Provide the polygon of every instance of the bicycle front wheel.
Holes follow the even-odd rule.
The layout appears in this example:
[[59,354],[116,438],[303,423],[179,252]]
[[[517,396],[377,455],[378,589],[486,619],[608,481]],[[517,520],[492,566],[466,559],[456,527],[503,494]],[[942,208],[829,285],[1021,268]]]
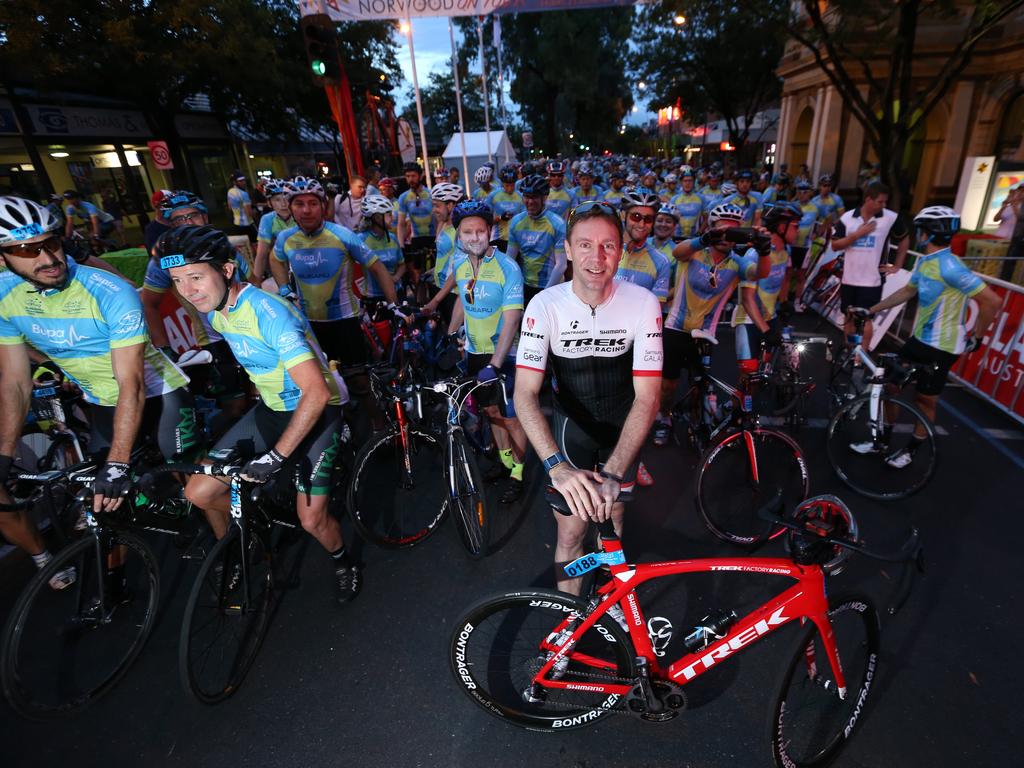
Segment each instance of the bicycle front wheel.
[[[873,411],[870,392],[848,402],[835,413],[828,426],[826,447],[829,460],[841,480],[852,489],[865,496],[880,500],[896,500],[911,495],[926,485],[934,473],[937,455],[934,429],[929,419],[914,406],[903,400],[882,393]],[[913,438],[918,434],[925,435],[920,441]],[[899,456],[909,450],[909,455]]]
[[239,687],[252,665],[269,626],[274,588],[272,557],[260,537],[247,532],[244,549],[240,528],[233,525],[204,560],[190,594],[179,639],[179,673],[184,688],[202,703],[215,704],[231,696]]
[[[558,591],[516,592],[492,597],[474,606],[457,622],[450,642],[449,657],[451,668],[460,688],[485,711],[517,726],[540,731],[560,731],[590,725],[623,706],[623,696],[599,692],[545,687],[533,684],[536,674],[564,642],[586,611],[586,604],[578,598]],[[636,673],[633,647],[629,637],[606,613],[580,638],[567,655],[568,661],[561,670],[548,673],[561,681],[593,685],[601,684],[631,684]]]
[[845,692],[839,689],[829,662],[822,637],[813,622],[804,630],[782,677],[768,726],[770,746],[774,763],[779,768],[806,768],[825,765],[833,760],[848,740],[863,715],[866,699],[875,682],[880,643],[880,627],[877,613],[869,601],[858,597],[832,599],[828,615],[838,656],[846,685]]
[[453,438],[450,444],[451,454],[448,467],[450,487],[449,492],[448,505],[460,539],[468,555],[475,560],[486,555],[488,550],[490,522],[485,487],[474,453],[463,438]]
[[[118,682],[141,651],[154,625],[159,594],[159,574],[157,560],[145,541],[127,532],[101,531],[78,540],[57,554],[31,581],[18,600],[6,624],[0,666],[4,695],[13,708],[25,716],[36,718],[54,717],[77,711],[111,689]],[[50,578],[72,567],[76,578],[74,583],[60,590],[50,587]]]
[[809,495],[809,476],[806,461],[798,444],[786,434],[771,429],[754,429],[733,432],[711,448],[702,463],[697,479],[697,504],[706,526],[718,538],[737,545],[751,547],[765,540],[771,533],[771,525],[756,516],[757,510],[771,499],[777,490],[781,490],[785,509],[791,509]]
[[410,428],[404,434],[397,428],[376,433],[357,454],[348,493],[348,508],[357,531],[366,540],[387,548],[401,548],[413,546],[429,537],[442,522],[446,507],[444,452],[439,450],[437,438],[430,433]]

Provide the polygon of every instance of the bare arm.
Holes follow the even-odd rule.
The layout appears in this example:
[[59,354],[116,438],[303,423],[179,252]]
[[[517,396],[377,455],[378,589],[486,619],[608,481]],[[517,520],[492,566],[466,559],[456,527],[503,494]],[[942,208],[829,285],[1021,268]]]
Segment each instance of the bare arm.
[[518,309],[512,309],[503,311],[502,318],[502,329],[495,346],[495,350],[490,362],[495,368],[500,369],[504,363],[513,342],[519,333],[521,318],[524,310]]
[[649,433],[657,412],[660,398],[661,376],[633,376],[635,399],[625,421],[618,441],[614,450],[605,465],[605,471],[619,476],[623,475],[636,458]]
[[755,326],[764,334],[769,328],[768,324],[765,320],[756,299],[757,291],[756,285],[752,287],[740,286],[740,292],[742,305]]
[[0,346],[0,455],[13,456],[23,427],[30,403],[31,385],[30,364],[27,344],[7,346]]
[[843,251],[862,237],[874,231],[877,225],[875,220],[871,219],[853,232],[842,238],[832,239],[832,247],[834,251]]
[[90,225],[91,233],[93,237],[99,237],[100,228],[99,225],[99,218],[95,215],[90,215]]
[[694,238],[685,238],[677,244],[676,244],[672,251],[672,254],[674,258],[681,262],[689,261],[696,251],[692,246],[691,243]]
[[905,263],[910,241],[909,235],[901,239],[897,247],[897,254],[892,266],[892,271],[894,272],[902,269]]
[[288,369],[288,373],[301,391],[300,398],[287,426],[274,447],[279,454],[287,458],[292,454],[315,425],[331,397],[318,360],[308,359]]
[[276,258],[269,258],[271,273],[279,289],[285,286],[289,285],[289,267],[288,262],[283,262]]
[[111,361],[114,378],[118,386],[118,398],[113,417],[113,435],[107,460],[127,463],[130,459],[131,453],[141,422],[143,408],[145,404],[144,359],[145,344],[137,344],[127,347],[111,349]]
[[407,226],[408,228],[407,218],[403,212],[399,210],[397,222],[397,238],[400,245],[405,246],[409,244],[409,239],[407,236]]
[[271,244],[261,241],[257,243],[257,247],[253,270],[253,280],[256,281],[257,287],[261,284],[263,279],[267,272],[268,262],[270,256]]
[[914,284],[910,283],[899,289],[873,306],[869,308],[870,313],[875,314],[905,303],[917,295],[917,289]]
[[978,304],[979,308],[979,312],[972,331],[975,336],[980,336],[984,335],[996,314],[1002,306],[1002,298],[989,285],[985,289],[974,297]]
[[[455,283],[454,268],[448,275],[443,285],[435,296],[423,307],[424,311],[431,313],[435,311],[443,299],[454,289]],[[458,305],[461,311],[461,301]]]
[[153,345],[159,348],[169,346],[169,341],[159,308],[164,295],[144,287],[140,297],[147,326]]
[[464,321],[464,307],[461,300],[456,302],[453,308],[452,316],[448,328],[448,333],[451,334],[456,333]]
[[378,260],[368,267],[385,296],[388,301],[393,304],[398,304],[398,299],[394,281],[384,264]]

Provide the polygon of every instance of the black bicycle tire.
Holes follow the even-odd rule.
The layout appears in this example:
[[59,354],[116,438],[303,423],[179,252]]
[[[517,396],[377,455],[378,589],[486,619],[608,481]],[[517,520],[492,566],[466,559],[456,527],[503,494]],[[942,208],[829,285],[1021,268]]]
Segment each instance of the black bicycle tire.
[[885,392],[881,394],[881,407],[884,408],[886,403],[892,403],[908,412],[924,425],[927,436],[926,441],[930,449],[932,458],[926,471],[918,482],[911,485],[908,489],[897,492],[882,492],[870,489],[850,479],[849,474],[841,469],[833,454],[833,436],[844,415],[855,407],[866,407],[872,396],[869,391],[845,403],[832,417],[826,431],[826,454],[833,469],[846,486],[865,497],[883,501],[892,501],[905,498],[919,491],[929,483],[936,469],[938,455],[933,424],[915,405],[901,398],[892,396]]
[[[367,441],[356,455],[347,495],[347,507],[354,526],[357,532],[364,540],[388,549],[402,549],[414,546],[429,538],[439,527],[443,521],[447,508],[440,499],[438,515],[427,521],[427,526],[406,536],[392,538],[381,536],[366,522],[357,502],[358,487],[367,463],[374,452],[386,446],[387,442],[397,438],[398,432],[396,428],[379,431]],[[428,432],[416,429],[410,429],[410,435],[435,445],[439,442],[436,437]]]
[[[254,663],[269,628],[274,594],[273,569],[272,563],[268,563],[267,587],[258,600],[262,603],[258,608],[258,617],[253,632],[249,632],[247,646],[241,656],[236,656],[232,661],[232,672],[226,684],[218,691],[204,691],[197,682],[190,656],[191,631],[199,603],[202,598],[207,578],[232,547],[241,547],[241,532],[237,526],[232,525],[226,534],[211,550],[203,562],[193,584],[184,612],[178,647],[178,660],[179,678],[185,691],[204,704],[218,704],[231,696],[238,690]],[[250,547],[256,547],[270,554],[260,537],[250,532],[248,538]],[[222,580],[227,572],[225,567],[222,571]]]
[[[510,703],[499,700],[492,691],[504,669],[499,663],[492,663],[498,643],[494,639],[489,643],[486,669],[470,662],[469,649],[472,633],[478,631],[482,621],[519,603],[526,609],[534,608],[551,612],[551,630],[555,627],[565,615],[574,612],[582,615],[586,610],[586,603],[576,596],[552,590],[532,590],[493,595],[480,601],[470,608],[456,624],[449,645],[449,664],[458,685],[474,703],[499,719],[530,730],[549,732],[558,732],[591,725],[617,709],[623,698],[612,693],[600,704],[560,710],[563,714],[539,715],[529,713],[520,708],[526,703],[521,700]],[[584,647],[591,637],[599,636],[615,654],[616,678],[633,680],[636,674],[634,649],[629,635],[606,613],[596,623],[601,629],[593,634],[589,633],[580,638],[575,647]],[[527,641],[524,657],[537,654]],[[513,688],[517,681],[511,680]]]
[[[696,486],[697,505],[705,525],[711,533],[722,541],[744,547],[754,547],[766,540],[772,532],[770,524],[754,520],[754,515],[759,505],[757,501],[752,499],[748,505],[751,521],[760,533],[749,535],[739,533],[724,524],[719,513],[713,512],[710,500],[705,498],[706,477],[716,458],[726,450],[732,442],[743,438],[743,430],[737,430],[727,435],[708,450],[699,468]],[[784,498],[784,502],[791,507],[808,497],[810,487],[809,472],[806,459],[797,442],[784,432],[766,428],[747,430],[759,438],[782,441],[787,451],[793,453],[803,481],[799,499]],[[761,484],[767,494],[773,493],[775,486],[769,481],[762,479]]]
[[[0,654],[0,675],[4,696],[13,709],[31,719],[49,719],[63,716],[82,709],[111,690],[123,677],[141,652],[154,626],[160,591],[159,565],[153,552],[143,539],[127,531],[105,532],[98,535],[110,536],[111,546],[123,545],[135,551],[141,558],[149,578],[150,596],[144,620],[139,624],[136,637],[118,664],[100,684],[71,701],[55,707],[33,707],[23,694],[17,682],[17,657],[28,611],[41,590],[50,588],[48,582],[59,571],[77,561],[96,545],[95,536],[86,536],[72,543],[54,556],[46,566],[38,571],[19,597],[5,626]],[[77,566],[81,570],[80,561]]]
[[[791,657],[779,679],[768,723],[768,739],[774,765],[778,768],[819,768],[834,760],[855,731],[856,725],[861,721],[868,695],[875,684],[880,646],[880,624],[878,614],[870,600],[859,596],[841,596],[830,598],[829,616],[832,621],[840,612],[855,611],[863,621],[865,646],[863,674],[855,681],[848,679],[845,703],[852,707],[849,716],[843,718],[840,726],[820,750],[809,759],[800,759],[790,753],[793,743],[786,730],[786,700],[796,672],[798,676],[801,663],[806,663],[805,651],[818,633],[818,627],[811,622],[802,632]],[[845,674],[857,669],[848,649],[839,648],[840,662]],[[832,671],[826,658],[818,658],[818,670],[828,674]],[[812,682],[815,688],[821,689],[820,683]]]
[[[468,469],[470,475],[469,479],[476,491],[472,496],[474,500],[474,510],[467,510],[458,502],[449,497],[446,502],[449,507],[449,516],[452,520],[463,548],[471,559],[481,559],[489,553],[490,513],[485,484],[474,451],[465,438],[460,436],[452,437],[451,446],[454,451],[453,466],[457,475],[452,479],[458,491],[460,480],[466,480],[460,470]],[[479,534],[479,547],[474,540],[474,530]],[[460,457],[465,457],[465,465],[460,466]]]

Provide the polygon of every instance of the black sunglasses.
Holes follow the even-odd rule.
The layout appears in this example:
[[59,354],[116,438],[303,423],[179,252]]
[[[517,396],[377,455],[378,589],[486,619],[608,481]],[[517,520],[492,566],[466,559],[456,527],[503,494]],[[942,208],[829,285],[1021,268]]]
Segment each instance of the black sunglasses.
[[62,238],[56,235],[39,242],[3,247],[4,252],[9,255],[27,258],[32,258],[36,257],[44,250],[51,254],[56,254],[62,251]]

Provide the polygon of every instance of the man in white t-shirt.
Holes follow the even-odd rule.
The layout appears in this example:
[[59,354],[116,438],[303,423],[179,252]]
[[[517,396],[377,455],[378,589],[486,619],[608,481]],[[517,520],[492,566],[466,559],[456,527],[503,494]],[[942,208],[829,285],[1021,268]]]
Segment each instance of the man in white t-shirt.
[[[833,227],[832,248],[837,252],[845,252],[840,292],[841,308],[844,314],[849,307],[870,307],[881,301],[883,277],[902,269],[909,244],[909,230],[904,220],[895,212],[887,209],[889,188],[880,182],[873,182],[866,187],[864,202],[859,208],[845,212]],[[869,348],[873,325],[869,322],[865,325],[862,342],[864,347]],[[893,263],[887,263],[890,241],[897,242],[897,253]],[[844,329],[847,335],[854,333],[853,323],[847,318]]]
[[337,194],[333,201],[333,217],[335,222],[353,231],[357,231],[362,220],[361,203],[367,189],[367,182],[362,176],[354,175],[350,178],[350,188],[347,195]]

